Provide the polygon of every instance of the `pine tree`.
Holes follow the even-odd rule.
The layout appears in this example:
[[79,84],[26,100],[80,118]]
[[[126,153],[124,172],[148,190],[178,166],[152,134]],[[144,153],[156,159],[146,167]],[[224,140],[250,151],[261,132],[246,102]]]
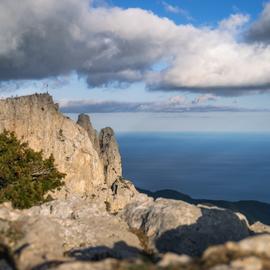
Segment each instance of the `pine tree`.
[[42,155],[42,151],[37,152],[30,148],[27,143],[22,142],[17,139],[14,133],[6,131],[0,134],[0,203],[7,201],[12,202],[13,207],[22,209],[25,208],[29,208],[35,205],[38,205],[50,199],[50,197],[46,195],[49,191],[53,191],[60,188],[64,184],[62,180],[65,176],[65,174],[59,172],[56,168],[54,163],[54,159],[52,155],[45,160]]

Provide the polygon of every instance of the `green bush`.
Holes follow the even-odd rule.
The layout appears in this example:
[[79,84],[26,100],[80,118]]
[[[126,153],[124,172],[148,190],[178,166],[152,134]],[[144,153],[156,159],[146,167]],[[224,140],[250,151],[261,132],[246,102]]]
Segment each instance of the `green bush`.
[[19,141],[14,134],[5,130],[4,132],[0,134],[0,203],[7,201],[12,202],[13,207],[20,208],[20,209],[27,208],[37,205],[49,200],[51,196],[45,196],[48,191],[52,191],[60,188],[63,184],[62,180],[65,176],[65,174],[59,172],[54,165],[54,159],[52,155],[47,159],[43,159],[42,152],[37,152],[29,148],[28,144]]

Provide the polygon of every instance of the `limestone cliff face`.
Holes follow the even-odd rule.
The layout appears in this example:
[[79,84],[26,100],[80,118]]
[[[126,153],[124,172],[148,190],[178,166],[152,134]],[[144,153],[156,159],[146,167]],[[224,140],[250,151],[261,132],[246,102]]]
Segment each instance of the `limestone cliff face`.
[[122,168],[121,157],[119,152],[119,148],[115,137],[114,132],[111,128],[107,127],[102,129],[99,135],[93,127],[90,120],[89,116],[85,114],[80,114],[78,118],[77,124],[84,128],[87,132],[90,139],[103,165],[104,173],[104,178],[105,182],[108,187],[112,187],[112,184],[116,182],[122,175]]
[[87,131],[67,117],[63,115],[58,111],[58,107],[53,101],[51,96],[47,94],[34,94],[36,95],[14,98],[9,98],[4,100],[0,100],[0,133],[5,129],[10,131],[14,131],[18,137],[29,143],[30,147],[36,150],[42,150],[45,156],[54,155],[55,161],[59,170],[67,174],[65,181],[67,190],[71,190],[74,193],[90,193],[97,187],[103,185],[105,181],[103,161],[100,158],[94,143],[91,140]]
[[89,115],[85,114],[80,114],[78,117],[77,124],[79,125],[86,130],[91,141],[94,147],[98,154],[100,153],[100,147],[99,143],[98,132],[94,129],[90,120],[90,119]]
[[112,129],[107,127],[107,128],[102,129],[99,135],[100,151],[100,156],[102,160],[104,165],[104,169],[105,179],[107,185],[110,186],[122,175],[122,170],[121,157],[120,155],[118,146]]

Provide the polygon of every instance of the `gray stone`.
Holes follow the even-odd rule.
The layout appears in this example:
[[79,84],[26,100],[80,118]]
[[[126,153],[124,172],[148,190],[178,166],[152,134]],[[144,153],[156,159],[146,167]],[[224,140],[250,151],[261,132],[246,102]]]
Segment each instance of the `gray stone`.
[[[8,213],[5,211],[0,211],[0,221],[3,217],[10,222],[10,227],[6,231],[15,226],[19,229],[18,238],[12,247],[15,249],[21,249],[18,263],[21,270],[30,269],[35,266],[57,261],[71,261],[75,259],[92,261],[98,259],[113,258],[120,259],[138,257],[142,249],[138,238],[129,229],[126,223],[117,216],[111,215],[107,212],[104,202],[97,200],[84,200],[74,196],[64,200],[57,200],[25,210],[19,211],[8,208]],[[14,236],[6,234],[6,239]],[[7,205],[1,205],[0,209],[7,207]]]
[[119,263],[117,260],[113,259],[108,259],[98,262],[86,262],[80,261],[82,262],[71,262],[62,264],[50,270],[116,270]]
[[163,267],[167,267],[179,265],[187,265],[191,263],[192,262],[192,258],[186,255],[180,255],[173,253],[167,252],[169,253],[167,253],[163,255],[161,260],[159,261],[158,266]]
[[264,224],[258,221],[258,222],[255,223],[250,226],[250,230],[257,234],[266,233],[270,233],[270,226]]
[[147,236],[149,248],[161,253],[170,252],[195,256],[200,255],[205,249],[211,245],[221,244],[230,241],[238,241],[250,235],[248,227],[245,220],[240,219],[238,215],[231,211],[214,207],[210,207],[202,206],[200,207],[186,203],[182,201],[178,201],[165,199],[158,199],[154,201],[147,199],[144,201],[136,201],[130,204],[122,211],[121,215],[128,224],[131,229],[139,230]]
[[204,265],[208,265],[211,270],[264,270],[269,269],[270,265],[270,235],[260,235],[247,238],[237,243],[232,242],[228,242],[223,245],[215,246],[208,248],[204,253],[202,257],[202,261]]
[[131,182],[122,178],[119,178],[113,183],[112,188],[112,196],[109,196],[106,201],[107,205],[107,210],[111,213],[117,213],[121,210],[129,203],[135,200],[136,200],[139,195],[139,193]]

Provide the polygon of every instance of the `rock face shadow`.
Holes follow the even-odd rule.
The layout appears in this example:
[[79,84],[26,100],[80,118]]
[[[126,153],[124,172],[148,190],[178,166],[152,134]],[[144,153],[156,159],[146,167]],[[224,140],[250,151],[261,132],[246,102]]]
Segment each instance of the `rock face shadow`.
[[[238,216],[232,212],[225,211],[221,209],[212,209],[202,208],[202,216],[193,224],[180,226],[174,229],[165,232],[155,240],[155,245],[158,251],[162,253],[169,252],[173,252],[179,254],[184,254],[192,256],[200,256],[209,246],[223,244],[229,241],[238,241],[247,237],[250,233],[248,226],[244,220],[240,220]],[[222,222],[228,219],[228,215],[230,215],[230,222]],[[234,228],[240,228],[237,230]]]
[[110,248],[106,246],[102,246],[90,247],[82,249],[74,249],[67,253],[68,256],[77,260],[82,261],[100,261],[108,258],[119,259],[117,260],[138,258],[139,256],[143,254],[142,250],[138,249],[138,248],[127,245],[124,241],[118,241],[120,242],[116,242],[112,248]]
[[100,246],[84,248],[80,249],[81,248],[71,250],[65,254],[71,261],[67,260],[61,261],[48,261],[44,263],[38,265],[30,270],[45,270],[53,268],[58,266],[62,264],[66,264],[68,266],[69,263],[73,261],[72,258],[76,261],[87,262],[96,262],[104,260],[109,258],[114,259],[120,260],[127,259],[135,259],[145,255],[142,250],[128,245],[123,241],[116,242],[112,248],[105,246]]
[[17,270],[17,268],[16,264],[15,259],[11,251],[7,246],[2,243],[0,243],[0,269],[7,270]]

